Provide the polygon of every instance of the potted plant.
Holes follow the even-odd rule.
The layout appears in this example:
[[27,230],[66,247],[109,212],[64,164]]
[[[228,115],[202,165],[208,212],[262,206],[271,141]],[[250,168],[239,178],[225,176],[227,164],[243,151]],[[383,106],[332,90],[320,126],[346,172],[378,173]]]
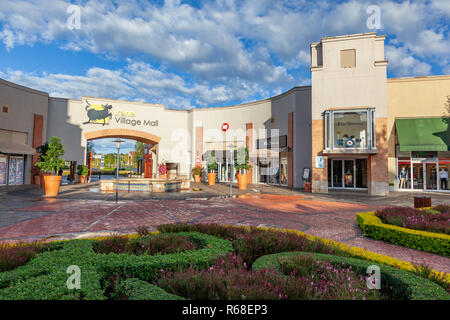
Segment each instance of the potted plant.
[[60,138],[56,137],[50,137],[50,140],[48,144],[48,148],[45,153],[41,153],[40,160],[36,164],[42,171],[46,173],[43,177],[46,196],[55,196],[59,193],[59,188],[62,176],[56,174],[59,170],[64,164],[65,160],[61,157],[65,152],[62,145]]
[[79,183],[85,183],[86,177],[88,175],[89,171],[88,166],[84,165],[78,165],[77,167],[77,171],[78,179]]
[[160,175],[160,179],[166,179],[167,168],[166,164],[161,163],[158,167],[158,170]]
[[192,170],[192,174],[194,177],[194,181],[197,182],[201,182],[202,167],[200,166],[195,166]]
[[252,167],[249,163],[249,157],[248,148],[246,147],[240,147],[235,154],[235,167],[238,172],[238,188],[244,191],[247,187],[248,179],[247,170],[251,169]]
[[215,152],[213,151],[208,159],[207,165],[208,173],[208,183],[209,185],[213,185],[215,184],[216,176],[216,171],[218,167],[215,156]]

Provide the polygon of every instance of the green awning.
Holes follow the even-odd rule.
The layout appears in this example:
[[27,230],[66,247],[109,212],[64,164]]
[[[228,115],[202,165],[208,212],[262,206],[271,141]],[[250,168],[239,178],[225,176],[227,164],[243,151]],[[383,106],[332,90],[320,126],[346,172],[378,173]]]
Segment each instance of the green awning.
[[444,117],[442,118],[414,118],[396,119],[395,123],[399,141],[400,151],[450,151],[450,118]]

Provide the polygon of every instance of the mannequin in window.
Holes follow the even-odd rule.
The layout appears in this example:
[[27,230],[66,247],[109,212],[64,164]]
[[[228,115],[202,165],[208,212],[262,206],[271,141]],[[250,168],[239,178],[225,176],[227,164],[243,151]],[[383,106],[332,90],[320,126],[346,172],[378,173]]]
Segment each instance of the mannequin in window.
[[401,171],[399,177],[400,175],[400,184],[399,188],[402,189],[404,189],[406,185],[407,173],[405,167],[403,167]]

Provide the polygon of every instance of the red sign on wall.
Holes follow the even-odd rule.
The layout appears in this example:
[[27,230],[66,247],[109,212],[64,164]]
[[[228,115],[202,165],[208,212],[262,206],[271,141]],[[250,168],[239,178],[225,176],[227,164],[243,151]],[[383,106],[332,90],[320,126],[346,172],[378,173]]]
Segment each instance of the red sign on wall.
[[222,126],[222,131],[226,132],[229,128],[229,124],[227,123],[223,123]]

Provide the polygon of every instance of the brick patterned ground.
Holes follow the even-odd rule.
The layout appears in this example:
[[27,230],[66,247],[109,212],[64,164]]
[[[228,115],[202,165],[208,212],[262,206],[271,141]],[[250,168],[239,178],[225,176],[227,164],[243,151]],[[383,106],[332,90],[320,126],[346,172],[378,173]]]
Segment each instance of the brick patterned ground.
[[197,223],[207,223],[211,222],[225,224],[262,226],[295,229],[311,234],[335,240],[408,261],[425,261],[436,269],[450,273],[450,259],[441,256],[401,247],[363,237],[356,223],[355,212],[374,210],[377,206],[373,204],[369,205],[321,200],[312,200],[308,197],[261,194],[252,194],[233,199],[220,198],[188,200],[151,200],[114,202],[97,200],[74,200],[38,201],[21,206],[15,206],[9,209],[8,213],[11,217],[29,214],[29,218],[18,221],[12,219],[10,223],[5,222],[0,229],[0,240],[7,241],[27,240],[50,237],[72,238],[84,233],[103,232],[132,232],[139,226],[146,226],[152,229],[161,224],[180,222]]

